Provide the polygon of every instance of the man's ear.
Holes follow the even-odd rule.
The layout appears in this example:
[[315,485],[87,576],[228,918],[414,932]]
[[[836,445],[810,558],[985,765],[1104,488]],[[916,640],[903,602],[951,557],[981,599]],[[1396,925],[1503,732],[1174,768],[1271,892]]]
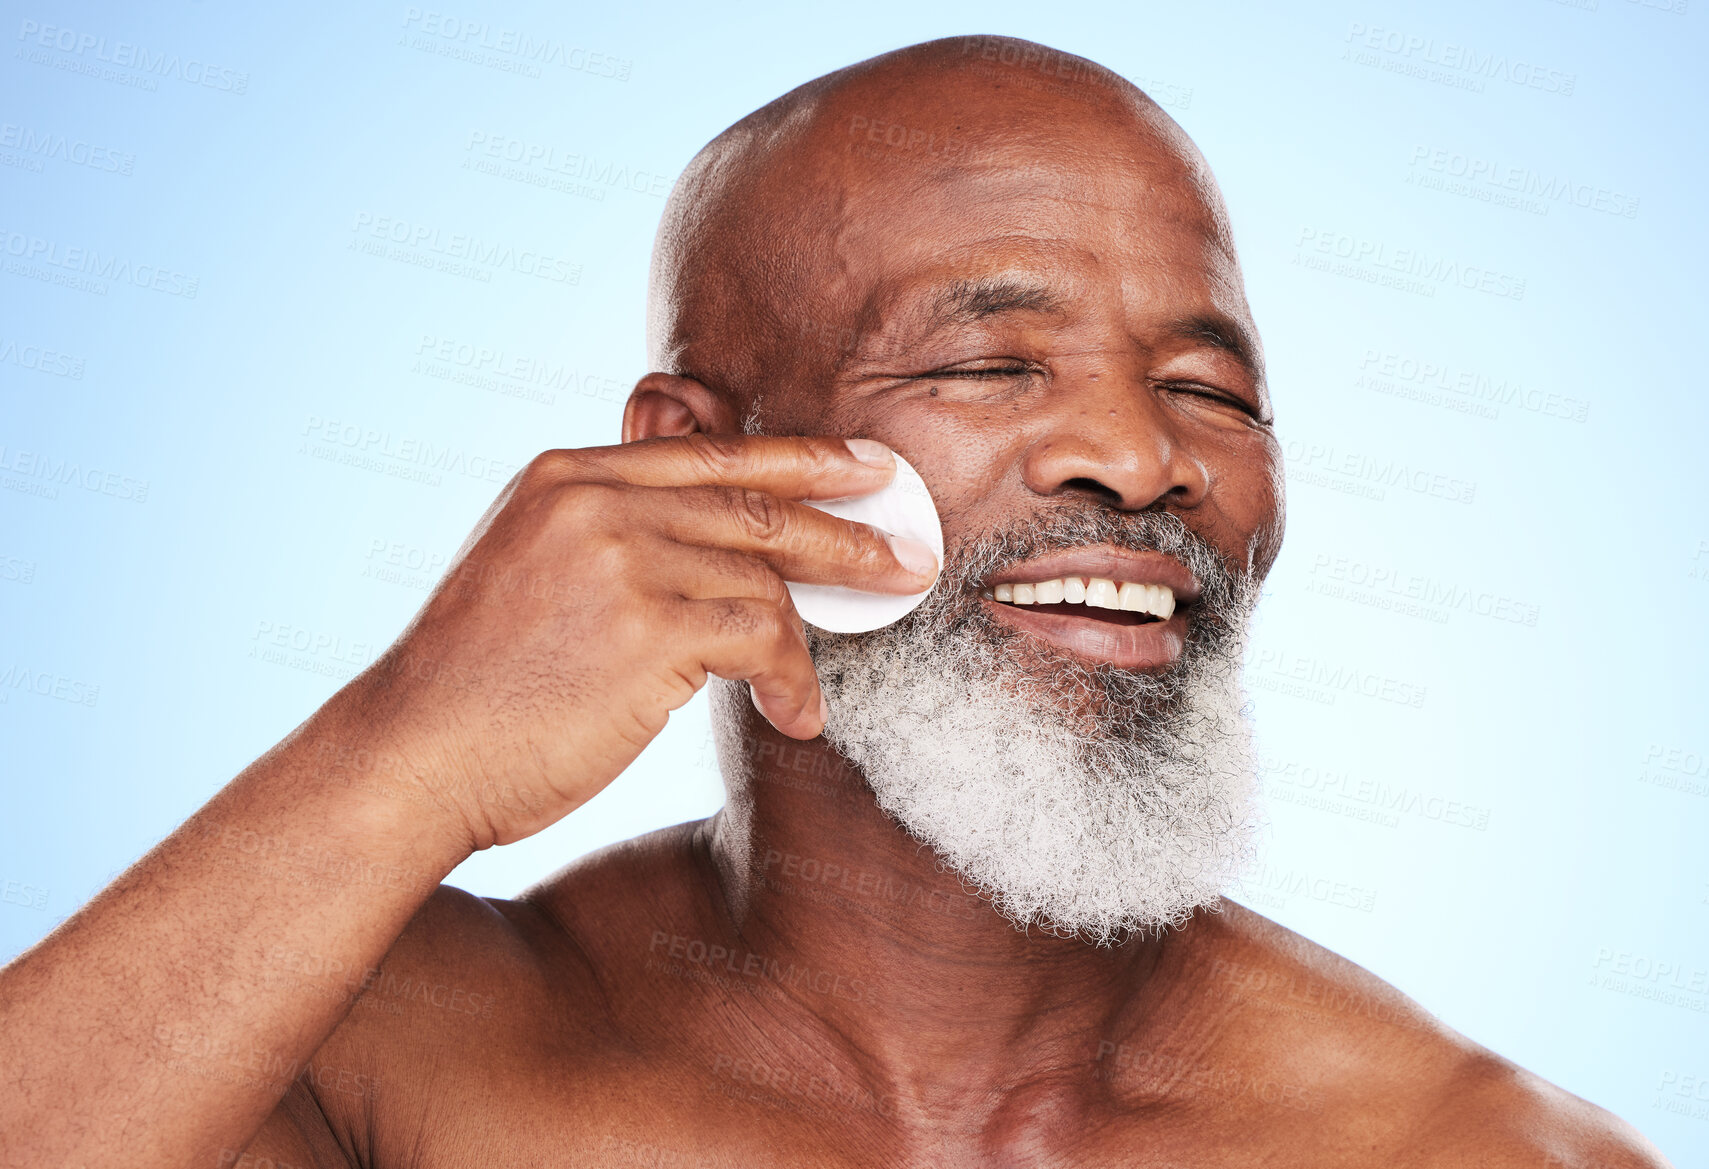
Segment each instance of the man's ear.
[[622,441],[626,443],[656,437],[681,436],[697,432],[716,434],[738,432],[740,428],[733,409],[725,398],[692,378],[652,371],[641,378],[632,391],[625,406],[622,428]]

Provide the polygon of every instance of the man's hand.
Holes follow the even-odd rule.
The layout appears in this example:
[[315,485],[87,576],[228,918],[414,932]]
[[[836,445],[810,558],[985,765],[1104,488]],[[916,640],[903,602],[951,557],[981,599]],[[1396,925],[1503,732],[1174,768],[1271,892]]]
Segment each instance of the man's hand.
[[367,733],[380,728],[432,802],[465,826],[472,849],[511,842],[540,831],[592,797],[619,774],[712,675],[748,681],[757,707],[781,732],[805,740],[823,730],[824,702],[785,580],[907,595],[928,588],[938,569],[931,549],[823,513],[798,501],[863,495],[882,488],[895,472],[890,451],[870,440],[690,435],[607,447],[546,452],[519,473],[489,509],[434,594],[396,644],[337,700]]
[[[927,588],[936,570],[930,550],[891,547],[881,534],[799,503],[880,489],[894,473],[888,450],[861,440],[690,436],[542,455],[512,481],[476,529],[448,575],[394,647],[47,939],[0,972],[0,1081],[0,1165],[208,1164],[247,1146],[271,1115],[279,1114],[287,1140],[304,1132],[279,1106],[294,1077],[350,1011],[353,991],[339,972],[375,970],[438,883],[476,847],[516,840],[542,829],[590,798],[628,765],[711,673],[749,681],[760,709],[785,733],[806,738],[822,730],[822,698],[784,579],[907,593]],[[279,955],[310,954],[325,979],[290,972]]]

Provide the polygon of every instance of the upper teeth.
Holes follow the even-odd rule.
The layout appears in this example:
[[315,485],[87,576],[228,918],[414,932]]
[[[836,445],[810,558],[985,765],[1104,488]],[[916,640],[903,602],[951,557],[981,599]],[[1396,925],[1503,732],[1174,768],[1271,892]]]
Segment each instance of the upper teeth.
[[1064,603],[1082,603],[1092,607],[1150,613],[1166,621],[1174,612],[1175,600],[1172,589],[1165,585],[1115,581],[1108,578],[1066,577],[1037,582],[998,584],[991,591],[992,600],[1020,605]]

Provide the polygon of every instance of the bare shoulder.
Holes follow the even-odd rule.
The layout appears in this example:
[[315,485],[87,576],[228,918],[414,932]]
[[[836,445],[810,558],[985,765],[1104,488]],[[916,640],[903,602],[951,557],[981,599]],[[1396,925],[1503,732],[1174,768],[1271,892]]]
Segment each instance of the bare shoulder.
[[511,899],[479,897],[450,886],[441,886],[415,915],[379,967],[362,973],[356,1021],[372,1020],[374,1027],[357,1027],[371,1036],[408,1033],[419,1041],[443,1032],[455,1038],[460,1015],[478,1020],[492,1043],[512,1024],[536,1035],[543,1015],[565,1023],[595,1025],[609,1002],[608,985],[615,960],[657,922],[679,918],[692,900],[688,858],[695,824],[690,822],[596,850]]
[[1207,937],[1200,959],[1206,992],[1224,1003],[1218,1014],[1248,1050],[1261,1052],[1271,1072],[1308,1085],[1317,1141],[1331,1133],[1350,1150],[1386,1148],[1392,1165],[1494,1169],[1658,1169],[1669,1163],[1627,1122],[1495,1054],[1441,1022],[1408,996],[1362,967],[1237,904],[1227,903],[1223,911],[1205,919]]
[[383,959],[367,970],[340,972],[334,988],[355,999],[345,1020],[323,1046],[317,1059],[367,1064],[392,1096],[434,1068],[466,1067],[483,1053],[498,1052],[531,1034],[531,1024],[566,983],[574,984],[587,968],[572,943],[540,909],[521,901],[479,897],[452,886],[440,886],[416,913]]
[[1672,1169],[1653,1144],[1627,1122],[1484,1049],[1467,1054],[1456,1074],[1436,1087],[1417,1135],[1421,1166],[1487,1166],[1491,1169]]
[[551,920],[560,934],[572,943],[584,969],[597,983],[602,1006],[616,1017],[633,995],[635,976],[658,948],[659,938],[708,938],[716,927],[708,916],[713,904],[708,887],[717,884],[710,871],[702,829],[708,821],[690,821],[606,846],[560,869],[521,894],[518,900]]
[[611,968],[613,946],[621,954],[639,924],[657,920],[656,905],[689,886],[686,860],[693,824],[619,844],[584,858],[514,899],[485,898],[443,885],[419,908],[381,962],[368,970],[343,970],[310,954],[274,955],[282,978],[296,991],[350,1001],[348,1014],[315,1055],[263,1137],[280,1148],[326,1148],[326,1163],[414,1164],[432,1151],[450,1164],[481,1161],[484,1144],[504,1140],[514,1124],[506,1102],[552,1100],[555,1114],[571,1115],[573,1103],[553,1099],[595,1056],[631,1047],[611,1006],[624,975]]
[[613,938],[620,947],[657,922],[677,918],[692,900],[687,860],[694,823],[669,828],[601,849],[567,866],[512,899],[479,897],[452,886],[441,886],[416,913],[379,967],[347,976],[346,987],[360,996],[350,1022],[365,1039],[406,1034],[420,1040],[445,1031],[455,1038],[461,1016],[479,1021],[491,1039],[498,1039],[511,1021],[534,1033],[543,1011],[562,1021],[570,1014],[596,1020],[606,1000]]

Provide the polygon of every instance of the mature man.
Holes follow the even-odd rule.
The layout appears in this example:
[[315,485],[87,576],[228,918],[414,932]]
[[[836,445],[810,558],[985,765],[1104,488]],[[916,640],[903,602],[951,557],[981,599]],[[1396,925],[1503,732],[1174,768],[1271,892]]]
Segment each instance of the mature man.
[[[1281,470],[1260,354],[1220,197],[1198,151],[1143,93],[1092,63],[1019,41],[972,37],[914,46],[813,81],[739,122],[697,156],[671,197],[654,256],[647,373],[627,403],[622,446],[542,454],[504,490],[439,589],[392,650],[0,979],[0,1159],[6,1166],[1080,1166],[1654,1166],[1664,1163],[1629,1127],[1451,1033],[1375,977],[1217,896],[1249,850],[1252,772],[1238,679],[1246,615],[1282,540]],[[718,815],[599,852],[508,903],[436,886],[470,852],[535,833],[594,796],[710,677],[729,802]],[[893,470],[890,447],[921,470],[945,521],[947,559],[803,504],[877,490]],[[888,630],[846,637],[802,628],[784,580],[916,593],[938,576],[928,603]]]

